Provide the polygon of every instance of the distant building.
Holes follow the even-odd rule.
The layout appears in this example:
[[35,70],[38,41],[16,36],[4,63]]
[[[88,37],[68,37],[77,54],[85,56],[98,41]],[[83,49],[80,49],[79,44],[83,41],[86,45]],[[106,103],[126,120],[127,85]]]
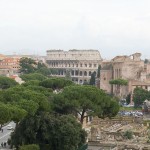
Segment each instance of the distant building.
[[18,57],[8,57],[4,55],[0,55],[0,75],[4,75],[5,76],[9,74],[12,74],[10,75],[18,73],[19,68],[20,70],[20,65],[19,64],[20,58]]
[[[140,87],[147,90],[150,90],[150,64],[145,64],[143,60],[140,59],[141,55],[140,53],[136,53],[129,56],[117,56],[113,59],[110,61],[103,61],[102,64],[102,68],[100,72],[100,88],[104,90],[108,93],[111,93],[121,98],[125,98],[130,92],[131,96],[133,92],[136,87]],[[117,90],[117,85],[110,85],[109,82],[110,80],[119,79],[121,78],[122,79],[128,80],[128,85],[126,86],[121,86],[120,89],[119,94]]]
[[45,63],[45,58],[44,56],[30,55],[4,55],[0,54],[0,75],[7,76],[15,75],[19,73],[20,66],[19,62],[20,64],[20,59],[24,57],[30,58],[34,60],[36,61],[34,62],[40,62]]
[[74,82],[80,84],[84,84],[82,83],[87,82],[90,80],[92,72],[96,71],[97,73],[98,65],[101,63],[102,59],[100,54],[98,50],[71,50],[67,51],[59,50],[48,50],[47,52],[46,63],[47,63],[49,68],[53,68],[58,69],[58,76],[61,77],[65,77],[68,72]]

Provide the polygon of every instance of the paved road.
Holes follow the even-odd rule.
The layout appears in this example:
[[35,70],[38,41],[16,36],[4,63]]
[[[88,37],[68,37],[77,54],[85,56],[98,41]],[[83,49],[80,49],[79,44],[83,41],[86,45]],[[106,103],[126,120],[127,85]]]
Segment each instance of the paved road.
[[[15,123],[13,122],[11,122],[2,128],[3,130],[3,132],[0,131],[0,150],[4,149],[3,147],[2,149],[1,143],[4,142],[2,143],[6,142],[7,142],[7,141],[10,137],[10,135],[12,131],[13,130],[8,130],[8,128],[7,130],[8,126],[13,126],[11,127],[15,128]],[[5,150],[7,149],[6,147]]]

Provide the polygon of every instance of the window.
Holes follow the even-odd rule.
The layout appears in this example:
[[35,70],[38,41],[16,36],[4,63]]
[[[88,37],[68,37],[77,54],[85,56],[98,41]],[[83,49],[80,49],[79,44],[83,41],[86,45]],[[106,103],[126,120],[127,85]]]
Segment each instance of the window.
[[75,75],[78,76],[78,71],[75,71]]
[[87,67],[87,64],[85,64],[85,67]]
[[76,64],[76,67],[78,67],[78,64]]
[[80,71],[80,76],[82,76],[82,71]]
[[91,71],[89,71],[89,76],[91,76]]
[[89,64],[89,67],[92,67],[92,64]]
[[94,67],[97,67],[97,64],[94,64]]
[[74,71],[72,69],[72,76],[74,76]]
[[87,76],[87,72],[85,70],[84,75],[85,76]]
[[82,67],[82,64],[80,64],[80,67]]

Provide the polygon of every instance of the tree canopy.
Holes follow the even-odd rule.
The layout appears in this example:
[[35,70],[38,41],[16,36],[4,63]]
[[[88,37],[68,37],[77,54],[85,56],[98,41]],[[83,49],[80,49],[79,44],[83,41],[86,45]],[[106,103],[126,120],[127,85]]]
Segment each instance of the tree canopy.
[[21,67],[20,71],[23,73],[32,73],[36,71],[37,69],[37,63],[35,62],[36,61],[30,58],[24,57],[20,59],[20,67]]
[[39,146],[35,144],[31,144],[29,145],[24,145],[19,148],[19,150],[40,150]]
[[100,78],[100,74],[101,66],[101,65],[98,66],[97,77],[98,78]]
[[25,145],[34,143],[35,144],[39,144],[41,150],[46,150],[44,149],[53,150],[77,150],[78,147],[82,146],[85,142],[86,134],[84,130],[82,130],[81,124],[77,122],[75,118],[72,116],[65,116],[67,115],[59,116],[55,116],[51,115],[48,113],[42,113],[33,117],[27,118],[26,118],[22,121],[20,123],[16,129],[16,131],[12,134],[12,138],[11,144],[16,146],[17,147],[21,146],[23,142]]
[[34,73],[39,73],[45,75],[43,76],[48,76],[52,74],[58,74],[58,70],[57,69],[53,69],[47,68],[47,67],[44,63],[40,62],[36,62],[36,61],[30,58],[24,57],[20,59],[20,65],[21,67],[20,72],[25,74]]
[[0,103],[0,115],[1,113],[0,118],[0,123],[1,125],[10,121],[13,121],[17,123],[18,122],[24,118],[26,116],[27,112],[25,110],[15,106],[9,104],[5,104],[1,102]]
[[136,107],[141,107],[141,106],[146,99],[150,100],[150,91],[145,90],[141,88],[135,88],[133,94],[133,99],[135,108]]
[[[85,117],[95,115],[101,118],[110,117],[115,116],[119,109],[118,103],[109,96],[103,91],[93,86],[82,85],[76,85],[71,81],[64,78],[46,78],[36,73],[29,73],[31,74],[22,75],[27,78],[25,79],[27,82],[20,85],[17,84],[9,88],[4,90],[0,90],[0,124],[3,124],[12,120],[17,123],[17,125],[12,136],[11,141],[11,145],[15,147],[20,150],[33,149],[39,149],[37,145],[39,144],[40,150],[46,150],[44,149],[53,150],[76,150],[81,147],[85,144],[86,134],[84,130],[82,130],[82,124]],[[56,94],[52,91],[57,89],[61,91]],[[36,64],[32,66],[36,68],[39,65]],[[77,121],[78,115],[81,123]]]
[[6,77],[0,76],[0,89],[5,89],[18,85],[18,83],[13,79]]
[[109,82],[110,84],[121,85],[127,85],[128,83],[128,81],[123,79],[113,79],[115,80],[110,80]]
[[24,87],[29,86],[31,86],[29,85],[34,86],[39,86],[40,81],[38,80],[30,80],[21,84],[23,85],[21,86],[26,86]]
[[95,85],[95,80],[96,82],[95,78],[96,80],[96,72],[94,71],[91,75],[90,81],[89,84],[91,85]]
[[55,95],[54,100],[53,98],[52,103],[54,110],[58,113],[64,114],[68,114],[70,113],[76,115],[74,116],[80,115],[80,122],[83,123],[83,119],[87,116],[94,115],[100,116],[98,117],[102,118],[115,116],[118,112],[119,110],[119,106],[117,102],[113,100],[101,90],[95,87],[86,85],[81,85],[83,86],[77,85],[73,85],[75,86],[69,86],[65,87],[62,93]]
[[23,78],[21,79],[27,82],[28,81],[35,80],[42,81],[46,79],[47,79],[47,77],[39,73],[31,73],[29,74],[24,74],[19,77]]
[[51,78],[47,79],[39,83],[39,85],[44,87],[54,89],[52,90],[58,89],[62,89],[66,86],[73,85],[75,84],[71,81],[64,78]]
[[150,60],[146,59],[144,61],[145,65],[146,64],[150,63]]

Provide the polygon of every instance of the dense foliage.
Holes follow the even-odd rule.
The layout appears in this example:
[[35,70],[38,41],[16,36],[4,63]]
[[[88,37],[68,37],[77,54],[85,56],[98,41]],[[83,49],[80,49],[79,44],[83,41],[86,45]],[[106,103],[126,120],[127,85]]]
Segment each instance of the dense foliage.
[[34,144],[29,144],[31,145],[24,145],[19,148],[19,150],[40,150],[39,146]]
[[14,80],[10,78],[6,77],[0,76],[0,89],[6,89],[17,85],[18,83]]
[[149,100],[150,100],[150,91],[145,90],[141,88],[135,88],[133,94],[133,99],[135,107],[141,107],[141,106],[146,99]]
[[150,63],[150,60],[149,59],[145,59],[144,62],[146,64]]
[[35,80],[42,81],[46,79],[47,77],[41,74],[37,73],[32,73],[28,74],[24,74],[19,77],[23,78],[21,79],[25,81]]
[[89,84],[91,85],[95,85],[96,81],[96,72],[94,71],[91,75],[90,81]]
[[97,78],[101,78],[100,77],[101,65],[99,65],[98,68],[97,74]]
[[20,72],[25,73],[32,73],[36,71],[37,69],[37,64],[33,59],[25,57],[24,57],[20,59],[20,68],[21,66]]
[[52,88],[53,90],[58,89],[62,89],[66,86],[73,85],[75,84],[71,81],[64,78],[51,78],[47,79],[41,82],[40,83],[39,85],[44,87],[47,88]]
[[85,139],[86,135],[85,131],[82,129],[81,124],[79,124],[73,116],[55,116],[51,115],[48,113],[40,113],[40,114],[33,117],[26,118],[22,121],[20,123],[15,132],[13,133],[12,138],[11,144],[16,146],[14,147],[19,147],[23,142],[26,146],[26,144],[30,144],[34,143],[35,144],[39,144],[41,150],[46,150],[44,149],[51,150],[77,150],[77,148],[81,146],[85,143]]
[[127,139],[129,139],[129,140],[133,138],[133,132],[129,130],[127,130],[124,134],[123,136]]
[[83,86],[77,85],[73,85],[75,86],[69,86],[64,88],[63,92],[56,95],[52,101],[53,108],[57,113],[64,114],[73,114],[76,116],[80,115],[80,122],[83,123],[84,118],[91,115],[96,115],[102,118],[115,116],[118,112],[119,110],[119,106],[117,102],[113,100],[101,90],[95,87],[86,85],[81,85]]
[[110,80],[109,82],[110,84],[121,85],[127,85],[128,83],[128,81],[123,79],[113,79],[115,80]]
[[40,62],[37,62],[34,60],[33,59],[24,57],[25,58],[21,58],[20,62],[20,66],[21,66],[20,72],[24,74],[35,73],[44,74],[42,75],[48,76],[52,74],[58,74],[58,70],[56,69],[51,69],[47,68],[47,67],[44,63]]
[[[10,121],[16,122],[16,128],[10,140],[11,145],[16,147],[17,150],[63,150],[77,150],[85,144],[86,136],[86,132],[82,128],[82,124],[85,117],[89,116],[97,116],[101,118],[110,117],[115,116],[119,109],[118,103],[114,100],[103,91],[93,86],[81,85],[83,86],[76,85],[71,81],[66,79],[70,77],[62,78],[51,78],[47,77],[52,73],[44,64],[35,62],[34,60],[27,58],[22,58],[20,62],[21,68],[21,73],[25,73],[21,77],[26,82],[19,86],[14,80],[10,80],[4,77],[0,78],[0,83],[1,87],[0,94],[0,125],[4,124]],[[81,121],[79,122],[77,121],[77,117]]]
[[127,106],[131,101],[131,94],[128,94],[126,98],[126,100]]
[[0,115],[1,113],[0,118],[0,124],[3,125],[3,124],[8,122],[12,120],[17,123],[19,122],[19,120],[23,119],[27,114],[27,112],[23,109],[19,108],[19,107],[8,104],[3,104],[5,103],[0,102]]

